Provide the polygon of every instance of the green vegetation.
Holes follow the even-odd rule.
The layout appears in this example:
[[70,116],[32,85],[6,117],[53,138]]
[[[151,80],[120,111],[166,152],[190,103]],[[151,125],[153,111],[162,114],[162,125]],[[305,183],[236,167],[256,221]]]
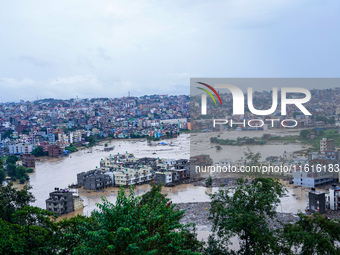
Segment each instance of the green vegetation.
[[[25,167],[21,166],[17,166],[16,163],[19,159],[19,158],[13,155],[9,156],[8,156],[6,160],[7,165],[6,169],[7,175],[11,177],[12,181],[16,181],[18,179],[21,184],[25,183],[29,178],[28,173],[32,173],[33,171],[33,169],[29,168],[26,169]],[[1,172],[2,170],[5,174],[2,164],[2,160],[1,163],[0,168],[0,183],[3,181],[1,177],[3,175]]]
[[70,146],[66,147],[65,146],[65,150],[68,150],[70,153],[78,151],[77,150],[76,146],[75,148],[71,143]]
[[184,134],[192,132],[188,129],[180,129],[179,133],[181,134],[184,133]]
[[299,143],[310,144],[314,147],[308,151],[312,150],[317,151],[320,149],[320,141],[322,138],[333,139],[336,147],[340,147],[340,135],[337,129],[322,130],[318,131],[314,129],[305,129],[300,132],[300,135],[286,136],[271,136],[266,139],[258,137],[253,138],[245,137],[240,137],[236,140],[228,139],[220,139],[217,137],[211,137],[210,140],[211,143],[216,143],[220,145],[262,145],[268,142],[293,143]]
[[322,130],[318,131],[315,129],[305,129],[301,131],[299,136],[286,136],[282,137],[278,136],[270,136],[269,141],[277,142],[290,143],[294,143],[299,142],[312,145],[314,150],[318,151],[320,148],[320,140],[325,137],[325,138],[330,139],[334,139],[335,146],[340,146],[340,135],[336,129]]
[[329,118],[322,116],[316,116],[315,120],[318,121],[322,121],[326,124],[335,124],[335,118],[333,117]]
[[13,130],[8,130],[4,132],[1,137],[3,138],[1,139],[11,138],[11,136],[13,132]]
[[19,158],[13,155],[9,156],[8,156],[6,160],[6,163],[9,164],[16,164],[16,163],[19,159]]
[[33,173],[34,171],[34,169],[30,168],[28,168],[26,169],[27,173]]
[[[7,169],[7,175],[11,177],[12,181],[16,181],[18,179],[21,184],[25,183],[28,179],[29,180],[28,172],[26,168],[22,166],[16,166],[15,164],[9,163],[7,166],[6,171]],[[31,171],[30,169],[29,171]]]
[[147,136],[146,138],[149,142],[149,140],[154,141],[160,141],[160,138],[158,137],[153,137]]
[[239,146],[244,145],[262,145],[266,144],[266,141],[262,140],[262,138],[248,138],[250,137],[237,138],[237,140],[227,139],[220,139],[216,137],[211,137],[210,140],[211,143],[216,143],[220,145],[235,145]]
[[[207,251],[215,251],[211,254],[234,254],[278,254],[280,250],[278,237],[273,230],[269,227],[268,218],[273,218],[276,214],[276,207],[280,201],[279,198],[284,192],[284,188],[278,179],[262,178],[257,178],[253,183],[249,183],[247,179],[239,179],[237,183],[239,186],[221,189],[216,193],[211,196],[211,213],[213,216],[213,234],[209,238]],[[230,238],[237,236],[239,237],[240,251],[232,251],[228,246],[230,239]]]
[[0,186],[1,186],[6,177],[5,171],[4,171],[3,167],[3,163],[1,159],[0,160]]
[[295,254],[339,254],[340,250],[338,245],[337,245],[340,238],[340,223],[339,219],[332,220],[332,221],[320,215],[316,214],[312,217],[310,217],[300,213],[298,222],[294,224],[286,224],[281,237],[285,240],[286,250],[293,250]]
[[95,137],[96,136],[88,136],[90,137],[86,137],[85,139],[88,143],[89,141],[89,146],[91,147],[95,145],[97,141]]
[[214,146],[216,147],[216,151],[217,149],[218,151],[223,149],[222,148],[220,145]]
[[35,200],[33,196],[29,191],[29,187],[25,186],[23,190],[18,191],[10,184],[5,187],[0,187],[0,254],[135,254],[199,254],[204,244],[197,240],[195,230],[191,224],[185,226],[178,221],[183,217],[184,211],[176,210],[166,197],[160,193],[161,186],[153,186],[152,190],[141,197],[135,197],[132,187],[127,193],[122,187],[119,192],[116,204],[112,204],[103,198],[103,203],[98,205],[99,210],[92,213],[90,217],[78,216],[56,222],[56,218],[51,212],[28,205]]
[[[148,195],[144,200],[139,197],[135,197],[133,190],[129,189],[129,193],[128,197],[124,189],[120,189],[117,200],[116,205],[114,205],[103,198],[103,204],[98,205],[100,211],[93,212],[92,216],[98,224],[98,230],[93,231],[88,241],[80,246],[78,250],[81,254],[196,254],[202,245],[197,241],[195,232],[191,231],[189,225],[185,225],[178,223],[184,212],[174,210],[174,205],[168,205],[169,200],[164,197],[159,191],[152,190],[153,196]],[[152,188],[157,190],[157,187]]]
[[[239,179],[236,187],[232,187],[225,189],[220,189],[217,193],[210,195],[212,200],[210,212],[213,220],[213,234],[209,237],[206,249],[203,254],[210,255],[240,254],[244,255],[253,254],[285,254],[289,255],[296,254],[302,255],[313,254],[340,254],[340,248],[337,244],[340,239],[340,222],[338,219],[334,220],[329,220],[324,217],[317,214],[310,217],[299,213],[299,219],[297,223],[293,224],[289,223],[282,226],[282,228],[274,229],[269,225],[269,219],[273,219],[276,214],[276,208],[285,190],[278,179],[266,178],[257,178],[250,182],[246,179]],[[240,247],[237,251],[230,246],[232,237],[237,237],[239,242]]]
[[[38,207],[30,206],[35,200],[33,196],[29,191],[30,187],[26,186],[21,190],[14,189],[12,183],[0,188],[0,254],[125,254],[195,254],[218,255],[278,254],[287,255],[297,254],[301,255],[314,254],[339,254],[340,226],[339,219],[331,220],[319,215],[307,216],[300,214],[296,224],[287,223],[282,228],[274,229],[270,226],[269,219],[275,219],[277,206],[285,190],[283,186],[278,179],[266,178],[257,178],[251,181],[247,179],[239,179],[236,186],[221,189],[216,193],[211,195],[211,206],[210,213],[213,223],[213,233],[206,244],[197,240],[196,230],[193,224],[180,224],[184,211],[179,210],[161,193],[162,185],[153,185],[150,191],[139,197],[135,195],[132,187],[128,190],[121,188],[118,193],[117,201],[114,205],[104,198],[96,211],[92,212],[89,217],[81,215],[66,219],[57,222],[54,214]],[[239,250],[230,245],[230,241],[233,237],[238,239]],[[256,154],[250,155],[256,162]],[[207,180],[212,182],[210,176]]]
[[338,147],[340,146],[340,135],[336,129],[324,130],[317,131],[314,129],[306,129],[308,130],[303,130],[300,132],[301,140],[302,142],[309,143],[312,145],[315,150],[319,150],[320,148],[320,141],[322,138],[333,139],[334,141],[335,146]]
[[212,179],[210,175],[205,181],[205,185],[208,187],[212,186]]
[[43,151],[43,147],[42,146],[38,146],[30,153],[33,155],[37,157],[43,156],[47,156],[48,154],[48,153]]

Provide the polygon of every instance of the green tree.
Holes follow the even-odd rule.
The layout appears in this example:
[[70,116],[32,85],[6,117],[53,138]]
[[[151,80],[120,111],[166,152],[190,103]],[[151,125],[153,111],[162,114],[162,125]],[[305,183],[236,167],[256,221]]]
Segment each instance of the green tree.
[[1,186],[6,177],[5,173],[3,169],[4,168],[0,168],[0,186]]
[[12,222],[8,222],[0,218],[0,254],[33,254],[57,254],[56,246],[53,242],[57,240],[54,234],[56,230],[55,218],[52,213],[37,207],[28,206],[16,211],[12,214]]
[[16,169],[16,175],[15,173],[16,178],[20,180],[21,182],[21,178],[22,180],[23,178],[25,183],[26,179],[29,179],[28,176],[27,172],[25,167],[21,166],[18,166]]
[[210,175],[205,181],[206,186],[208,187],[212,186],[212,179]]
[[6,161],[7,164],[17,164],[15,163],[19,160],[18,157],[14,156],[15,155],[12,155],[8,156],[8,157]]
[[340,249],[339,245],[340,237],[340,223],[339,219],[329,220],[323,216],[316,214],[312,216],[308,216],[301,213],[299,215],[299,220],[294,224],[286,224],[284,228],[282,236],[284,241],[282,243],[286,245],[286,250],[294,254],[306,255],[313,254],[340,254]]
[[69,219],[63,219],[57,223],[57,228],[56,232],[54,236],[55,241],[52,243],[55,243],[61,255],[62,254],[75,254],[74,250],[80,250],[83,248],[80,248],[83,244],[90,240],[93,233],[94,234],[100,230],[99,225],[95,218],[91,217],[87,217],[82,215],[78,215]]
[[17,166],[15,164],[9,163],[7,166],[7,172],[8,176],[12,177],[16,176],[16,170]]
[[13,130],[9,130],[5,131],[2,135],[2,139],[9,138],[11,138],[11,136],[13,132]]
[[94,146],[96,142],[96,140],[94,136],[88,136],[90,137],[86,137],[85,139],[88,143],[89,141],[89,145],[91,146]]
[[0,161],[0,186],[1,186],[6,177],[6,176],[5,172],[3,168],[3,163],[1,158]]
[[21,190],[13,189],[13,184],[9,183],[6,187],[0,187],[0,254],[57,254],[56,246],[54,243],[59,237],[55,237],[56,230],[55,217],[53,213],[47,211],[37,207],[29,206],[29,202],[34,202],[34,197],[29,191],[30,188],[26,186]]
[[30,187],[25,185],[22,190],[17,190],[13,187],[13,183],[10,182],[7,186],[0,187],[0,218],[6,221],[13,223],[12,214],[26,206],[29,206],[30,203],[35,201],[34,197],[31,192],[28,191],[32,188]]
[[44,156],[48,155],[46,154],[48,153],[43,151],[43,147],[42,146],[38,146],[30,153],[33,155],[37,157]]
[[248,152],[244,152],[245,158],[246,156],[247,164],[248,165],[252,166],[260,164],[259,163],[260,158],[261,160],[261,154],[259,153],[253,153],[248,147]]
[[[249,166],[258,166],[261,158],[261,154],[259,152],[257,153],[253,153],[248,147],[248,152],[244,152],[244,153],[246,160],[246,165]],[[245,174],[248,175],[249,175],[256,178],[258,175],[257,171],[253,171]]]
[[12,214],[12,216],[14,223],[11,227],[17,229],[18,233],[15,235],[22,240],[23,246],[24,254],[57,254],[57,251],[54,242],[59,241],[59,237],[56,238],[54,234],[57,228],[55,222],[56,216],[52,213],[38,207],[26,206]]
[[[278,179],[266,178],[256,178],[251,184],[245,179],[238,179],[237,186],[225,189],[221,189],[216,193],[211,195],[211,207],[210,211],[213,219],[213,235],[210,236],[206,253],[213,254],[280,254],[279,238],[276,232],[269,227],[268,218],[273,218],[276,214],[276,208],[285,189]],[[239,251],[230,251],[228,245],[232,237],[238,237],[240,246]]]
[[141,197],[135,197],[133,189],[129,189],[129,195],[127,195],[124,189],[120,189],[115,206],[103,197],[103,203],[98,205],[99,209],[91,214],[99,225],[99,230],[85,233],[87,241],[78,246],[74,250],[76,254],[197,254],[202,245],[196,238],[195,229],[190,229],[190,225],[185,225],[178,223],[184,212],[175,210],[175,206],[169,204],[169,200],[163,198],[163,195],[154,190],[154,197],[149,196],[141,203]]
[[300,131],[300,135],[303,139],[307,139],[308,135],[309,135],[311,130],[305,129]]
[[28,173],[33,173],[34,171],[35,170],[31,168],[27,168],[26,171]]

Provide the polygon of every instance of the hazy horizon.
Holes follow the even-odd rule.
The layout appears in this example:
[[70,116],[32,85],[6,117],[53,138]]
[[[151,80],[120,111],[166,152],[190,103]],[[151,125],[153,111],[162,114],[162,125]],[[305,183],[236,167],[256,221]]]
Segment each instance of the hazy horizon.
[[[34,0],[25,2],[15,0],[0,3],[0,28],[2,47],[0,54],[0,102],[33,101],[37,98],[78,98],[118,97],[127,96],[129,91],[133,97],[148,94],[190,94],[190,78],[199,77],[233,77],[237,78],[286,77],[311,77],[320,78],[339,77],[340,54],[338,47],[340,40],[340,2],[333,0],[326,1],[314,0],[286,0],[270,1],[266,0],[192,1],[156,1],[152,0],[136,1],[83,0],[48,2],[41,0]],[[270,89],[264,86],[263,90]]]

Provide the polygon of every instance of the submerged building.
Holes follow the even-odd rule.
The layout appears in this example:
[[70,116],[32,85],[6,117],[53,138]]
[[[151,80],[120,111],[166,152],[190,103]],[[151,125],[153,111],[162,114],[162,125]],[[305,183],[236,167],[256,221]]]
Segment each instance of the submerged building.
[[[102,158],[100,162],[100,169],[92,170],[87,172],[79,173],[77,176],[78,185],[83,186],[84,189],[89,189],[93,190],[102,189],[111,186],[124,186],[145,184],[153,181],[156,183],[162,183],[166,185],[184,180],[190,177],[190,162],[186,159],[181,159],[177,160],[173,159],[149,158],[150,157],[137,158],[132,154],[127,152],[123,154],[110,155],[109,157]],[[110,183],[108,175],[111,179],[111,183]]]
[[90,171],[77,174],[77,181],[78,185],[83,186],[84,189],[94,190],[98,190],[113,186],[114,181],[113,176],[112,174],[99,170],[90,170]]
[[333,173],[329,173],[325,172],[322,171],[318,173],[318,172],[313,173],[313,172],[306,171],[300,170],[302,171],[297,171],[292,173],[293,179],[293,183],[296,185],[314,188],[321,185],[332,183],[336,178]]
[[82,199],[77,195],[73,196],[73,192],[67,189],[63,189],[55,188],[55,190],[49,194],[49,198],[47,199],[46,200],[46,210],[47,210],[56,214],[60,216],[64,214],[66,214],[79,209],[83,207]]

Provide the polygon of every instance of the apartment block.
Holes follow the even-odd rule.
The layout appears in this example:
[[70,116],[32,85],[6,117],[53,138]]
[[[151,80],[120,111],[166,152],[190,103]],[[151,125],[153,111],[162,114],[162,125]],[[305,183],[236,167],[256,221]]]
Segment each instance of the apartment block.
[[35,156],[31,154],[23,154],[21,155],[22,165],[25,167],[35,167]]
[[90,170],[92,171],[84,172],[77,174],[77,181],[78,185],[83,186],[84,189],[94,190],[98,190],[113,186],[114,182],[113,175],[109,173],[101,171],[102,170]]
[[51,212],[53,212],[59,216],[70,212],[74,211],[74,205],[72,192],[68,190],[59,190],[59,188],[55,188],[55,191],[50,193],[48,199],[46,199],[46,209]]
[[326,151],[330,151],[334,150],[334,141],[335,140],[331,139],[324,138],[320,140],[320,152],[321,154],[325,154]]

